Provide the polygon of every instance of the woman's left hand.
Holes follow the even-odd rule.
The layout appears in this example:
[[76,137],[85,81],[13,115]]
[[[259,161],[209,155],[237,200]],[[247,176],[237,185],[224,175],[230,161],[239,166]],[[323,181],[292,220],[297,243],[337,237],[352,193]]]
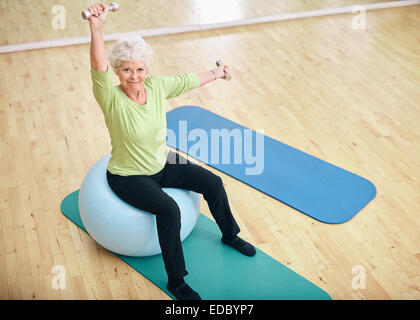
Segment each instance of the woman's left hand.
[[217,79],[222,78],[222,79],[224,78],[226,73],[230,73],[229,68],[230,67],[226,65],[222,65],[213,70],[215,74]]

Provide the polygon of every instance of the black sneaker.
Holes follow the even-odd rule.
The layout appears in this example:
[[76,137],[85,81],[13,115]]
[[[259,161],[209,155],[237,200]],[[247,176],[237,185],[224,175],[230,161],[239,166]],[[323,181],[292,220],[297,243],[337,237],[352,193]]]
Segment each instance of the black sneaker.
[[191,288],[187,283],[182,283],[179,287],[175,288],[171,287],[172,286],[167,285],[167,289],[175,296],[177,300],[201,300],[201,299],[200,295]]
[[221,238],[221,241],[225,244],[230,246],[237,250],[243,254],[251,257],[255,255],[256,253],[256,249],[250,244],[244,240],[237,236],[232,240],[229,240],[224,237]]

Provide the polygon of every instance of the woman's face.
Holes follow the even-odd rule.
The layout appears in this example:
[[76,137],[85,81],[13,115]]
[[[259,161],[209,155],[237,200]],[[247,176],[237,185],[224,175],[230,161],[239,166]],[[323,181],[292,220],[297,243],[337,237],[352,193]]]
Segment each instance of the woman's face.
[[121,61],[118,71],[118,74],[122,87],[130,91],[139,90],[143,86],[146,75],[146,66],[144,62],[138,61]]

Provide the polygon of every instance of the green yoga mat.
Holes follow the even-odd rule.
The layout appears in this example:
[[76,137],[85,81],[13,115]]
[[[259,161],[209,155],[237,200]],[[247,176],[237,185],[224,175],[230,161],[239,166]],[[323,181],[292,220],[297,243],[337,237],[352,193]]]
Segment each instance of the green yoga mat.
[[[185,278],[188,284],[199,293],[202,299],[209,300],[331,300],[330,296],[323,290],[269,256],[257,248],[257,254],[253,257],[244,256],[232,248],[221,243],[221,234],[216,223],[202,214],[200,214],[197,224],[191,233],[183,242],[183,247],[186,264],[189,274]],[[161,255],[146,257],[130,257],[115,254],[173,298],[172,294],[166,289],[167,277]],[[65,197],[61,204],[61,210],[64,215],[86,232],[79,215],[78,202],[78,190]]]

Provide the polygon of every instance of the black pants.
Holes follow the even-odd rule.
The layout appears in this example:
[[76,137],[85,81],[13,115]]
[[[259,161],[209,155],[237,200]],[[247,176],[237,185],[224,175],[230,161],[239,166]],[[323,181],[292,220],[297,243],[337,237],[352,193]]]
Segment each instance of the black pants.
[[112,190],[123,200],[137,208],[150,212],[156,216],[158,237],[166,270],[169,278],[179,278],[187,275],[180,237],[181,220],[180,215],[180,210],[175,200],[165,193],[162,187],[187,189],[202,194],[207,202],[211,213],[223,234],[228,237],[234,237],[240,230],[232,214],[221,178],[210,171],[191,162],[177,153],[170,151],[164,169],[153,175],[138,175],[126,176],[114,175],[107,171],[107,180]]

